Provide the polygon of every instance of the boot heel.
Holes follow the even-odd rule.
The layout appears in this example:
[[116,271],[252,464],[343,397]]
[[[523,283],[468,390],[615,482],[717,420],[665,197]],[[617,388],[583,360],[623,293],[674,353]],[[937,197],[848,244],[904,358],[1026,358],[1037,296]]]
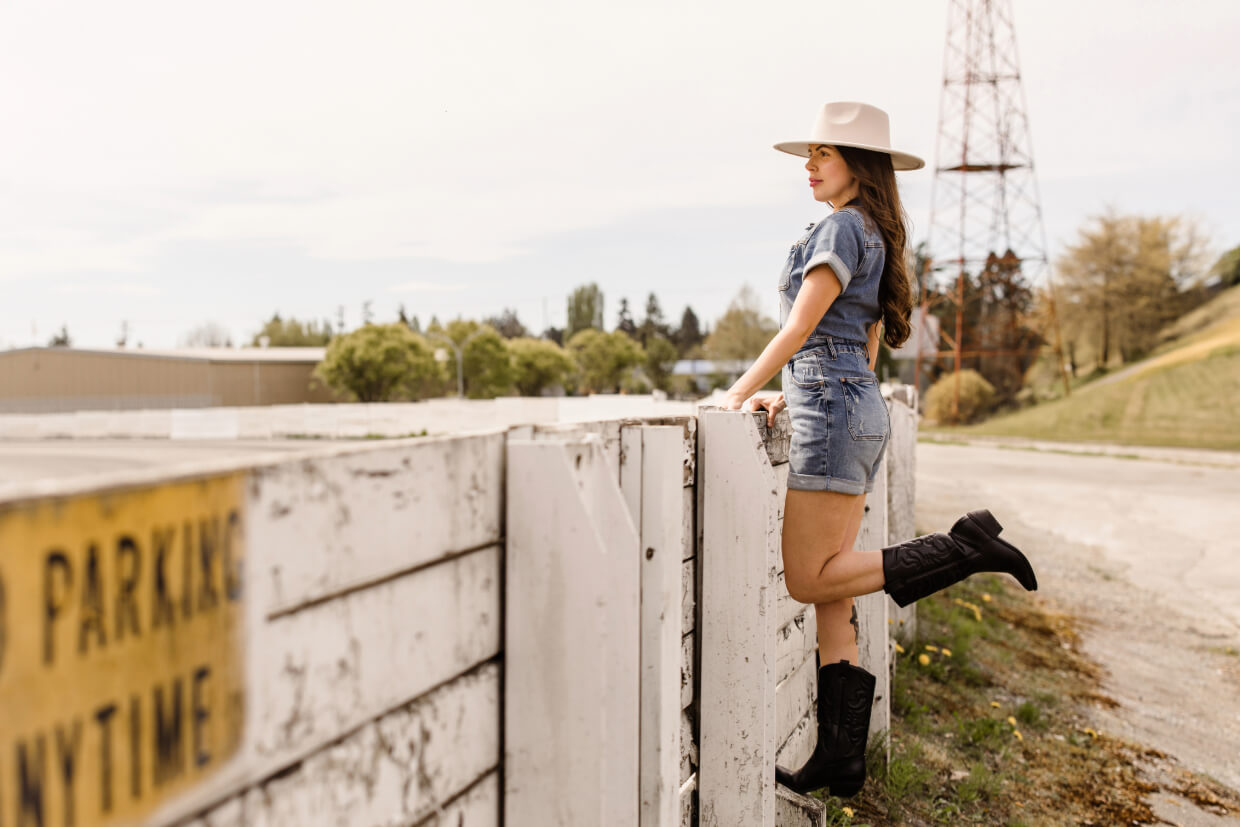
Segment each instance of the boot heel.
[[972,511],[967,514],[967,518],[971,521],[986,534],[992,538],[997,538],[1002,531],[1002,527],[989,511],[985,509]]

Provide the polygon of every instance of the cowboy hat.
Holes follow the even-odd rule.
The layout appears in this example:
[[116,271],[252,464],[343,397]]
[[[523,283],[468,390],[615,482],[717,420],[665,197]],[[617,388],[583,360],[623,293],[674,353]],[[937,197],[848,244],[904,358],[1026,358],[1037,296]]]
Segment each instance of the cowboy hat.
[[834,102],[824,104],[816,120],[808,140],[780,142],[773,146],[777,150],[808,158],[811,146],[820,145],[845,146],[869,150],[891,155],[894,170],[914,170],[924,167],[924,161],[917,156],[891,149],[889,119],[886,111],[864,103],[854,102]]

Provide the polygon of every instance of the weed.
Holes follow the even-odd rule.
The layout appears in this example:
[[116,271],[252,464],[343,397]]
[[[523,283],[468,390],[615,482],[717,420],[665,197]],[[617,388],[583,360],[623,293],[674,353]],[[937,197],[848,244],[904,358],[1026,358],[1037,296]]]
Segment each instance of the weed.
[[957,800],[963,803],[970,803],[981,800],[990,800],[999,794],[1003,780],[982,762],[976,762],[971,766],[969,774],[956,788],[956,794]]
[[1037,705],[1030,701],[1025,701],[1018,706],[1015,717],[1022,723],[1035,729],[1044,730],[1047,726],[1047,722],[1040,709]]

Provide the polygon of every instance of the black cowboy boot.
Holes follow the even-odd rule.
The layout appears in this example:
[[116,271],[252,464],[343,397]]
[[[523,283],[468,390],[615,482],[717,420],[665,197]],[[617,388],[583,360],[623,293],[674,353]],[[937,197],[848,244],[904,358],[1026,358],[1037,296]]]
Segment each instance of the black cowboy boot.
[[853,796],[863,787],[866,775],[866,748],[876,679],[870,672],[842,661],[820,667],[818,673],[817,722],[817,743],[813,754],[800,770],[793,772],[776,766],[776,782],[802,794],[828,786],[830,795],[842,797]]
[[1005,572],[1014,576],[1027,591],[1037,590],[1036,577],[1028,560],[1018,549],[998,537],[1002,528],[988,510],[976,510],[959,519],[949,532],[926,535],[882,550],[884,590],[902,607],[978,572]]

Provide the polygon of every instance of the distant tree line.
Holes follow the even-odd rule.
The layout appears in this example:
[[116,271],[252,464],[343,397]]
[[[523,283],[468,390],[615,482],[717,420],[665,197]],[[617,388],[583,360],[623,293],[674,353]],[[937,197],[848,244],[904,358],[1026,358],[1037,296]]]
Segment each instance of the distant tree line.
[[704,329],[692,308],[686,307],[677,326],[667,323],[655,293],[648,294],[640,322],[634,319],[627,299],[621,299],[616,326],[609,332],[603,327],[604,296],[596,283],[578,286],[568,297],[565,329],[550,328],[533,337],[512,308],[479,321],[458,318],[444,324],[433,316],[425,329],[401,307],[396,321],[385,325],[368,322],[348,333],[332,333],[329,324],[304,325],[274,316],[254,338],[273,346],[326,342],[326,356],[315,371],[318,379],[342,395],[360,401],[411,400],[462,393],[466,398],[486,398],[514,394],[617,392],[646,393],[656,389],[675,394],[695,392],[688,377],[674,377],[672,369],[677,359],[701,357],[727,359],[756,357],[777,326],[758,312],[753,292],[745,289],[721,319],[715,335]]

